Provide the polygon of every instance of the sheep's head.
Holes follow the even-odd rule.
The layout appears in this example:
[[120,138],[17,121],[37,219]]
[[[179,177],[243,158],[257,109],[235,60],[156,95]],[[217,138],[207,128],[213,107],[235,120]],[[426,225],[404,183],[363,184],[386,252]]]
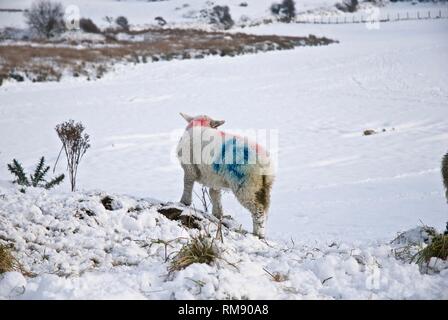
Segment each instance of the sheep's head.
[[188,128],[195,126],[208,127],[213,128],[217,128],[226,122],[223,120],[215,120],[206,115],[201,115],[193,117],[183,113],[179,113],[188,123],[187,129]]

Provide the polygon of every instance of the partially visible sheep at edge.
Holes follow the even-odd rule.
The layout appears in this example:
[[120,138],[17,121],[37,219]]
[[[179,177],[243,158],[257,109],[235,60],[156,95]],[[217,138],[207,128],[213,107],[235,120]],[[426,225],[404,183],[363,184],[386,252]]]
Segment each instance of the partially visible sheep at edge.
[[442,160],[442,164],[441,168],[443,180],[444,185],[446,193],[446,198],[448,202],[448,153],[446,154],[445,154]]

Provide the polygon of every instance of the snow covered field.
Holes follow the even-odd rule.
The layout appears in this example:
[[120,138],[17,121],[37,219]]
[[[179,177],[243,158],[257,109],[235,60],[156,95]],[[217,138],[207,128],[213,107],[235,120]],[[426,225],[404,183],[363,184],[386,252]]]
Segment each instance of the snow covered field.
[[[54,275],[43,275],[29,281],[24,298],[225,298],[227,294],[240,298],[448,298],[447,270],[437,275],[420,275],[417,265],[404,264],[391,257],[389,243],[397,233],[425,223],[443,231],[448,215],[448,208],[444,199],[440,173],[440,159],[448,150],[448,41],[448,20],[430,20],[380,24],[379,30],[370,30],[363,25],[331,25],[273,24],[243,30],[258,34],[302,35],[313,34],[340,40],[339,44],[236,57],[213,57],[201,60],[174,61],[121,66],[98,81],[68,78],[59,83],[8,83],[0,87],[0,193],[28,208],[34,203],[49,201],[54,208],[59,199],[70,199],[68,181],[42,201],[38,193],[20,199],[5,182],[11,179],[5,164],[19,158],[29,170],[43,154],[53,164],[60,147],[54,128],[56,124],[71,118],[84,123],[93,143],[80,166],[79,185],[81,191],[99,190],[103,192],[178,202],[182,191],[182,170],[170,155],[185,124],[178,113],[203,114],[226,120],[224,128],[229,131],[241,129],[276,129],[279,133],[278,173],[274,187],[266,237],[279,249],[270,249],[260,241],[235,234],[229,236],[228,245],[231,250],[249,251],[243,273],[199,265],[188,268],[175,280],[165,283],[155,279],[167,269],[160,257],[143,259],[139,265],[109,269],[107,264],[98,271],[85,273],[82,277],[58,278]],[[367,275],[349,253],[354,247],[361,255],[379,263],[386,283],[378,290],[365,287]],[[251,217],[229,193],[223,198],[224,210],[251,231]],[[288,284],[273,283],[261,268],[291,273]],[[315,260],[297,261],[308,248],[318,248],[322,251]],[[186,285],[188,276],[211,285],[199,293],[194,282]],[[291,238],[296,244],[296,250],[276,256]],[[241,291],[219,287],[225,282],[243,284]],[[175,237],[185,231],[173,225],[168,235]],[[11,202],[4,201],[0,211],[11,212]],[[344,251],[335,253],[329,245],[335,241]],[[367,128],[380,132],[371,136],[362,135]],[[147,232],[145,223],[139,223],[141,235]],[[116,285],[104,287],[113,276]],[[153,283],[152,287],[141,287],[140,283]],[[258,257],[253,251],[266,253]],[[206,278],[196,279],[201,273]]]

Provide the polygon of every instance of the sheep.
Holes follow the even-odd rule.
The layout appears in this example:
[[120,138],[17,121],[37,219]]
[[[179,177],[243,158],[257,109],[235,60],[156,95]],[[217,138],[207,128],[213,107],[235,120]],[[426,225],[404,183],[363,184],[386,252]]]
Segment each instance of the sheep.
[[271,188],[274,181],[273,165],[268,153],[260,145],[250,142],[244,137],[226,133],[217,129],[225,122],[221,120],[214,120],[206,115],[202,115],[194,117],[180,113],[183,118],[188,122],[186,129],[178,144],[176,153],[184,172],[184,188],[180,202],[185,205],[191,205],[193,188],[195,181],[209,188],[210,197],[212,204],[212,214],[220,220],[223,214],[221,200],[221,190],[231,190],[241,205],[251,212],[253,223],[253,233],[260,238],[264,238],[267,214],[269,208]]
[[[448,153],[446,154],[445,154],[442,160],[441,170],[442,174],[443,182],[445,189],[446,193],[445,193],[447,201],[448,201]],[[447,226],[447,231],[448,229],[448,224]]]
[[[448,200],[448,153],[446,153],[442,159],[441,170],[443,181],[443,182],[445,189],[445,194],[447,202]],[[444,233],[444,235],[448,235],[448,221],[446,224],[446,229]]]

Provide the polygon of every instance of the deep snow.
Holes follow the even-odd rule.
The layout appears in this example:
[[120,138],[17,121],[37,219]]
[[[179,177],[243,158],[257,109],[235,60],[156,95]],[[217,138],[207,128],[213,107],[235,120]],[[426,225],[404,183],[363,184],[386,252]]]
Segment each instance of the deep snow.
[[[25,195],[13,187],[0,187],[0,238],[14,241],[18,257],[25,268],[36,273],[37,277],[25,279],[19,272],[6,273],[0,277],[0,298],[19,299],[448,299],[448,264],[436,259],[430,264],[441,272],[433,275],[420,273],[418,265],[396,260],[394,251],[410,241],[420,240],[419,232],[413,231],[397,245],[382,243],[355,246],[349,243],[333,242],[264,242],[251,235],[223,229],[224,242],[215,241],[223,255],[212,265],[195,263],[183,270],[172,273],[168,272],[170,261],[183,244],[200,231],[182,227],[178,222],[170,220],[158,213],[160,205],[153,201],[113,195],[117,210],[106,210],[100,201],[105,195],[98,192],[65,194],[29,189]],[[216,235],[216,224],[199,213],[184,208],[184,214],[192,214],[202,218],[201,223],[211,236]],[[267,273],[279,273],[287,279],[277,282]],[[164,245],[159,240],[168,242],[166,262]]]

